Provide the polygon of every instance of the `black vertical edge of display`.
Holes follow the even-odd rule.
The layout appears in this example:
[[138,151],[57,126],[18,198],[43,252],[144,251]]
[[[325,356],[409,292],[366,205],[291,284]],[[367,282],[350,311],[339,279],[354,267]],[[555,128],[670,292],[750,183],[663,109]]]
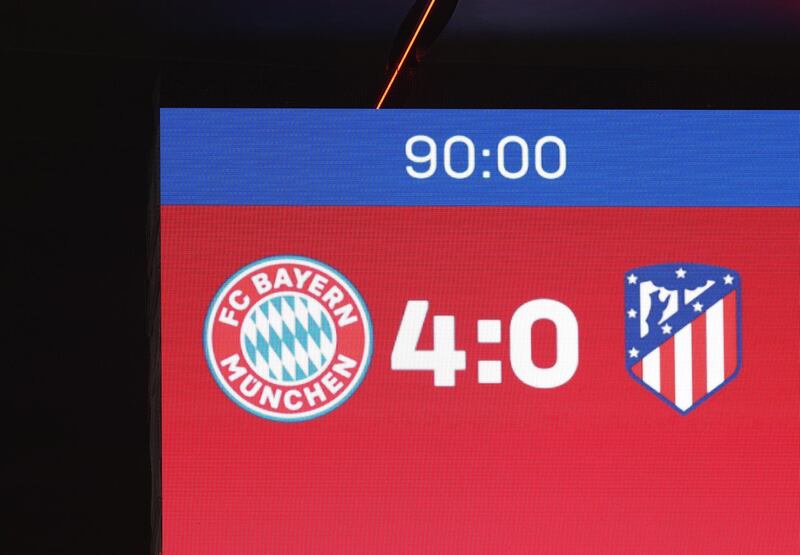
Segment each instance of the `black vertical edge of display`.
[[160,76],[153,87],[154,138],[150,152],[149,187],[146,231],[148,293],[146,309],[147,334],[149,367],[149,409],[151,485],[150,510],[150,521],[151,533],[150,552],[154,555],[160,555],[162,542],[161,419],[161,302],[160,211]]

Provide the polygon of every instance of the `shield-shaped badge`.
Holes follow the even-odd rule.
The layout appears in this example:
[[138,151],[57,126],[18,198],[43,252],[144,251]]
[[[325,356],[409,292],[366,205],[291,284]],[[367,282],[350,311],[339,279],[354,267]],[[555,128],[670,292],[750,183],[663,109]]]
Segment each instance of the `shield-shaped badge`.
[[687,414],[719,390],[738,374],[741,358],[741,281],[737,272],[726,268],[697,264],[665,264],[632,269],[625,274],[626,367],[632,376],[682,414]]

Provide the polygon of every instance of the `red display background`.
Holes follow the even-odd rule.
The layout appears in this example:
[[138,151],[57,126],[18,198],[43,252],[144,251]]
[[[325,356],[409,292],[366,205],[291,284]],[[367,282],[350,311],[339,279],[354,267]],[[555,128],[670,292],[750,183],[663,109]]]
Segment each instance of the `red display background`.
[[[615,552],[619,553],[732,552],[795,553],[800,535],[798,417],[800,406],[800,246],[798,209],[172,207],[162,207],[162,338],[163,554],[182,554]],[[344,274],[363,295],[373,320],[375,348],[368,376],[350,400],[332,412],[309,422],[286,424],[259,419],[238,407],[217,387],[205,362],[202,342],[204,317],[217,288],[239,268],[265,256],[296,253],[329,264]],[[625,370],[623,276],[628,268],[669,262],[692,262],[732,267],[742,278],[743,363],[739,376],[692,413],[683,417],[634,381]],[[508,365],[508,322],[518,305],[535,298],[553,298],[570,306],[579,321],[580,363],[573,380],[554,390],[536,390],[517,380]],[[457,373],[456,388],[434,388],[432,372],[391,372],[389,353],[407,300],[429,299],[432,314],[455,314],[457,347],[467,351],[467,370]],[[503,342],[499,345],[477,345],[477,319],[503,319]],[[477,384],[478,359],[502,359],[504,368],[502,385]],[[554,355],[543,351],[554,331],[537,325],[533,336],[543,363]],[[430,317],[424,338],[430,347]]]

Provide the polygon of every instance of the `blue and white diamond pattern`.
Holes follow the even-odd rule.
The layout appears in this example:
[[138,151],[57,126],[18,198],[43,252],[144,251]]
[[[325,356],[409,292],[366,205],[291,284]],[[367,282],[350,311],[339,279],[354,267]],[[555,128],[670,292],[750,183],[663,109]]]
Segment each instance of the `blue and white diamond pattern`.
[[241,333],[243,350],[253,370],[264,379],[279,383],[295,383],[308,380],[326,368],[334,354],[336,342],[334,326],[328,314],[318,301],[302,295],[287,294],[269,297],[253,307],[244,320]]

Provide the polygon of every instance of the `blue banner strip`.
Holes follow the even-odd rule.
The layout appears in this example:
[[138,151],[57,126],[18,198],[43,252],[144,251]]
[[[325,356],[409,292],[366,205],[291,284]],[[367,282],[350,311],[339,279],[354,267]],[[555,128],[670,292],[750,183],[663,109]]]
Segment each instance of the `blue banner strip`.
[[[664,206],[773,207],[800,206],[800,111],[638,111],[616,110],[380,110],[326,109],[161,109],[161,201],[163,205],[306,205],[473,206]],[[408,173],[407,166],[420,173],[430,169],[429,162],[413,164],[406,155],[406,141],[421,134],[435,141],[436,169],[429,178],[415,179]],[[544,172],[556,173],[565,151],[566,171],[557,179],[544,179],[536,170],[535,144],[544,136],[556,136],[564,142],[564,153],[552,141],[543,143],[539,165]],[[523,168],[521,145],[516,139],[506,142],[504,162],[499,161],[500,142],[509,135],[523,138],[528,147],[528,171],[517,180],[502,176],[499,167],[512,174]],[[468,147],[462,139],[451,142],[449,166],[445,163],[445,144],[450,137],[466,136],[475,147],[471,172]],[[413,155],[428,155],[429,144],[421,141],[413,145]],[[448,175],[447,168],[456,175],[469,174],[461,180]]]

